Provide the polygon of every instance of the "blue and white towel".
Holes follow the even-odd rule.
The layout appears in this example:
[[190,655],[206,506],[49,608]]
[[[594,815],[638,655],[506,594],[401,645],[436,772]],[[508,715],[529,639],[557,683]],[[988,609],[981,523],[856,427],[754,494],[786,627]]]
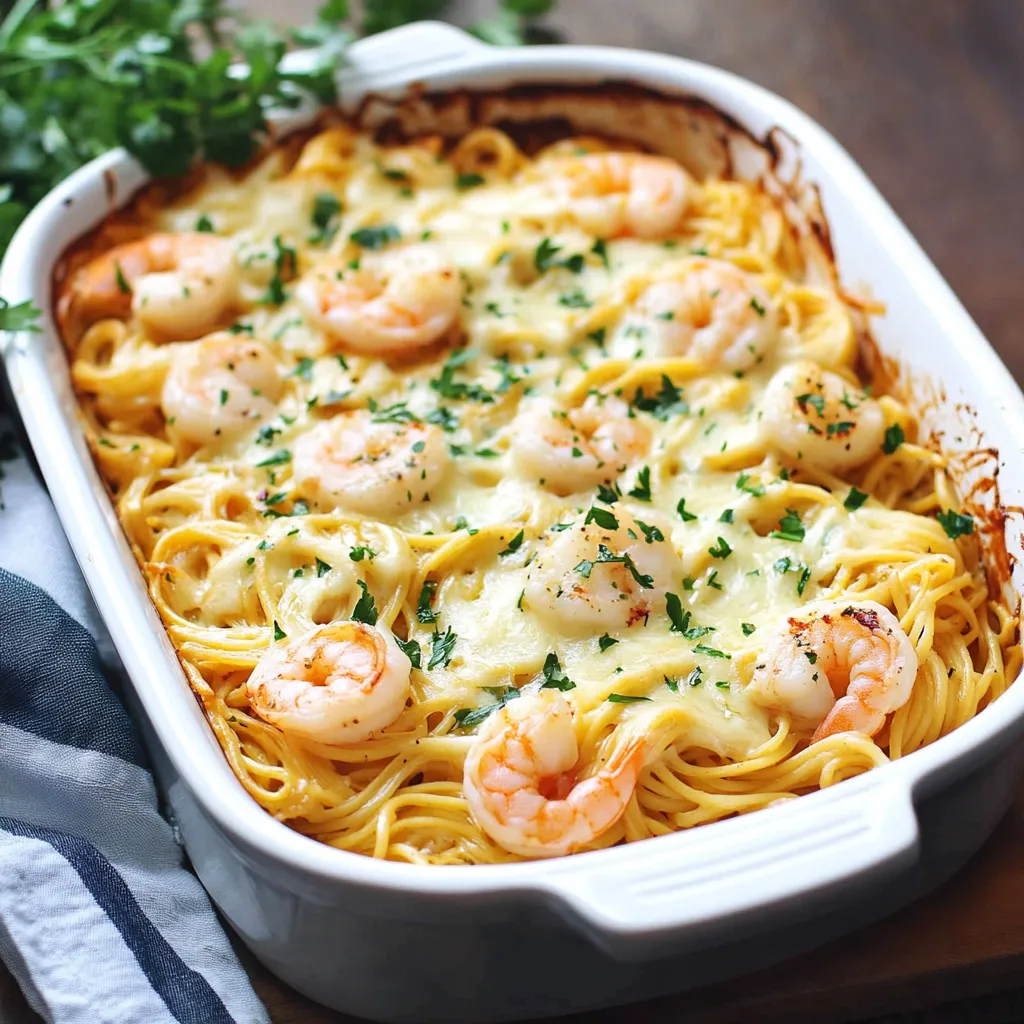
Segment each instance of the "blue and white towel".
[[[49,500],[24,458],[0,464],[0,754],[0,957],[17,979],[29,1003],[51,1024],[268,1024],[269,1018],[251,987],[197,879],[187,869],[169,824],[159,814],[155,787],[132,723],[103,674],[114,656]],[[4,424],[0,419],[0,453],[3,449]]]

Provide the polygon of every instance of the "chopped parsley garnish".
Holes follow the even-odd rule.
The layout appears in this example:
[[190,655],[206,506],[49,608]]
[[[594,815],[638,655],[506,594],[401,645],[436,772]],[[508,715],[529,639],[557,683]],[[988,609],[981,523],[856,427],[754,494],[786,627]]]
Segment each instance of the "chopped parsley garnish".
[[225,389],[220,389],[219,396],[219,403],[222,408],[227,402],[229,397],[229,392]]
[[323,576],[325,576],[335,567],[328,564],[321,558],[316,559],[316,578],[319,579]]
[[760,303],[755,297],[751,297],[750,302],[750,306],[760,317],[764,317],[767,311],[765,306]]
[[456,400],[471,400],[483,403],[493,403],[493,398],[479,385],[474,383],[456,382],[455,377],[456,371],[462,366],[476,358],[476,351],[466,348],[454,352],[445,362],[438,378],[431,379],[430,387],[444,398]]
[[507,555],[512,554],[518,551],[522,545],[524,538],[524,531],[521,529],[509,542],[506,548],[498,553],[498,557],[503,557]]
[[714,558],[724,559],[728,558],[732,551],[731,547],[723,537],[717,536],[717,545],[708,549],[708,553]]
[[297,270],[297,257],[296,250],[284,244],[280,235],[275,235],[273,242],[275,251],[274,260],[274,271],[266,291],[259,301],[264,304],[280,306],[287,298],[287,293],[284,287],[286,280],[294,276]]
[[329,245],[336,235],[338,228],[338,220],[341,210],[341,204],[338,198],[330,193],[320,193],[315,196],[311,216],[311,222],[315,230],[310,236],[308,240],[312,245]]
[[397,241],[402,237],[398,228],[392,224],[386,224],[375,227],[365,227],[352,232],[349,237],[352,242],[361,248],[373,251],[378,251],[386,247],[389,243]]
[[587,296],[578,288],[570,292],[559,296],[558,303],[564,307],[585,309],[593,306],[593,302],[587,298]]
[[719,518],[719,521],[724,523],[731,524],[734,522],[734,510],[731,508],[724,509]]
[[723,680],[718,680],[715,684],[716,687],[722,689],[729,689],[730,685],[729,681]]
[[616,482],[610,486],[601,483],[597,489],[597,495],[598,499],[605,504],[611,505],[615,503],[620,496],[621,498],[621,493]]
[[471,172],[469,173],[463,173],[458,175],[455,182],[456,188],[460,190],[468,190],[479,186],[485,184],[485,178],[478,173]]
[[479,532],[478,529],[470,527],[465,517],[460,515],[456,521],[453,528],[455,531],[465,529],[470,536],[472,536]]
[[670,632],[684,633],[689,620],[689,611],[684,615],[680,598],[675,594],[670,592],[666,594],[666,609],[670,622]]
[[602,653],[607,651],[613,646],[621,642],[606,633],[598,639],[599,648]]
[[127,294],[131,292],[131,288],[123,273],[120,263],[114,260],[115,279],[118,289],[122,294]]
[[940,511],[936,514],[936,518],[950,539],[955,540],[961,536],[973,534],[975,525],[972,515],[957,512],[951,509],[944,512]]
[[396,636],[394,639],[399,647],[410,661],[412,668],[420,669],[421,665],[421,648],[419,644],[415,639],[411,639],[404,641]]
[[796,543],[803,541],[805,536],[805,529],[801,522],[798,511],[787,508],[785,515],[780,518],[778,528],[770,532],[769,536],[773,538]]
[[431,655],[426,668],[432,669],[438,666],[447,667],[451,660],[457,637],[449,626],[444,635],[436,631],[431,637]]
[[597,558],[593,560],[583,560],[573,569],[585,579],[589,579],[594,566],[598,564],[615,563],[624,565],[641,588],[649,589],[653,587],[653,580],[651,576],[641,574],[629,554],[616,555],[606,546],[602,544],[598,548]]
[[808,566],[804,565],[801,570],[797,585],[797,594],[802,596],[807,583],[809,582],[811,574],[811,570]]
[[647,412],[659,420],[666,421],[672,416],[689,414],[689,405],[682,397],[682,390],[676,387],[666,374],[662,374],[660,390],[652,396],[645,395],[642,388],[638,389],[632,401],[632,405],[639,410]]
[[354,562],[360,562],[365,558],[372,561],[377,553],[366,545],[359,545],[351,549],[349,553],[350,560]]
[[697,515],[687,511],[685,507],[686,502],[686,498],[681,498],[677,504],[676,509],[677,513],[683,522],[687,522],[697,520],[698,516]]
[[742,631],[745,636],[749,636],[755,632],[756,628],[755,624],[744,622],[741,626]]
[[608,702],[626,704],[638,702],[650,702],[652,698],[644,696],[625,695],[616,693],[612,693],[606,698]]
[[436,614],[431,606],[434,595],[438,585],[436,581],[427,580],[424,583],[419,596],[416,611],[416,616],[419,622],[423,624],[432,624],[436,623]]
[[663,542],[665,539],[663,532],[656,526],[649,525],[637,519],[635,524],[640,528],[644,535],[646,543]]
[[602,528],[608,530],[617,530],[619,527],[619,522],[612,512],[605,509],[595,507],[591,507],[588,512],[584,520],[584,526],[593,522],[598,524]]
[[712,648],[702,644],[697,644],[693,649],[694,653],[702,654],[706,656],[727,660],[731,660],[731,654]]
[[563,267],[577,274],[581,272],[584,264],[584,258],[582,254],[575,254],[564,259],[560,259],[558,255],[562,250],[560,246],[554,245],[550,239],[546,237],[540,243],[534,253],[534,264],[539,274],[555,267]]
[[397,402],[381,409],[374,400],[370,399],[368,403],[368,407],[371,413],[371,420],[375,423],[418,423],[419,419],[407,406],[405,401]]
[[840,421],[828,424],[826,432],[828,437],[836,436],[841,437],[845,437],[855,428],[856,424],[851,421]]
[[599,347],[603,348],[606,336],[606,328],[602,326],[587,333],[586,337],[590,340],[594,341]]
[[270,425],[265,425],[258,430],[255,443],[268,446],[273,442],[274,437],[278,435],[282,432],[280,428],[274,427]]
[[844,502],[844,508],[849,511],[853,511],[859,509],[867,499],[869,495],[865,492],[863,492],[854,486],[851,489]]
[[567,691],[575,688],[576,684],[566,676],[561,667],[559,659],[555,653],[551,652],[546,657],[542,672],[544,680],[540,688],[553,688],[562,691]]
[[669,592],[666,596],[666,610],[670,620],[670,631],[682,634],[688,640],[696,640],[715,631],[715,627],[697,626],[690,626],[692,616],[690,611],[683,611],[680,598],[676,594]]
[[373,597],[364,581],[356,580],[362,592],[351,614],[353,620],[372,626],[377,623],[378,613]]
[[894,453],[905,441],[905,435],[901,424],[894,424],[886,429],[882,449],[886,455]]
[[765,493],[765,487],[744,472],[738,475],[735,487],[739,490],[756,497],[762,497]]
[[600,239],[596,239],[590,251],[597,256],[602,262],[605,268],[610,270],[610,263],[607,251],[606,240]]
[[282,630],[276,620],[273,620],[273,627],[274,633],[273,635],[274,641],[277,642],[287,638],[287,634]]
[[692,687],[698,686],[702,681],[702,668],[698,665],[689,673],[685,680],[686,684]]
[[636,485],[628,492],[629,496],[633,497],[641,501],[650,502],[652,499],[652,495],[650,483],[650,466],[644,466],[638,471]]
[[797,396],[796,400],[803,414],[807,414],[807,406],[812,406],[816,411],[818,416],[823,418],[825,410],[825,400],[822,394],[805,393],[801,395]]
[[286,449],[283,449],[256,464],[256,468],[263,468],[284,465],[290,463],[292,457],[290,451]]
[[307,382],[311,381],[313,368],[315,364],[315,359],[308,357],[301,357],[295,368],[288,375],[298,377]]
[[456,724],[463,729],[473,728],[483,722],[494,711],[504,706],[507,702],[520,696],[519,691],[512,685],[504,688],[486,688],[489,693],[497,699],[494,703],[471,709],[461,709],[455,712],[454,717]]

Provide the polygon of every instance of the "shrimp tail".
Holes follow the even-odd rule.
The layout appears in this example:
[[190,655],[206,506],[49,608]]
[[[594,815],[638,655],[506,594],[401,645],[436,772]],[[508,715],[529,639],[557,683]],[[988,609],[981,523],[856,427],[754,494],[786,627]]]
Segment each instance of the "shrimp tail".
[[887,716],[869,708],[854,695],[848,694],[839,698],[813,734],[812,743],[845,732],[856,732],[873,737],[884,725]]

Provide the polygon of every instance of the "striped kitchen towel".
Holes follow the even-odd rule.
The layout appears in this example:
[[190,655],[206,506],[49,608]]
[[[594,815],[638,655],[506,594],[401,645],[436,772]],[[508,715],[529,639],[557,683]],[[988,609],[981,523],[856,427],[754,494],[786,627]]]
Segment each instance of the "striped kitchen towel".
[[[0,955],[34,1009],[52,1024],[264,1024],[270,1020],[252,989],[197,879],[187,871],[170,826],[160,815],[153,780],[130,719],[107,682],[91,628],[96,628],[94,610],[48,499],[24,461],[6,463],[0,514]],[[37,577],[53,594],[3,568],[17,565]]]

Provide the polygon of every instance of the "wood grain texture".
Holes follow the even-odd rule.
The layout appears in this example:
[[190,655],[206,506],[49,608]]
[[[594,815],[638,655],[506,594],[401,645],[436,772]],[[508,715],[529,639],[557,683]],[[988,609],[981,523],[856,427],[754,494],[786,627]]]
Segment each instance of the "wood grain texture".
[[[648,48],[708,62],[750,78],[790,99],[831,131],[863,167],[928,252],[1017,377],[1024,381],[1024,334],[1020,329],[1024,284],[1024,1],[1008,0],[562,0],[553,22],[570,41]],[[892,920],[738,984],[574,1018],[577,1024],[620,1024],[643,1017],[649,1024],[756,1024],[847,1021],[974,997],[970,1003],[905,1020],[998,1022],[1024,1019],[1021,996],[980,996],[1020,985],[1024,976],[1024,796],[987,846],[950,884]],[[280,984],[243,952],[243,958],[276,1024],[351,1024],[352,1019],[321,1009]],[[317,0],[251,0],[246,6],[265,16],[299,22],[311,16]],[[28,1010],[8,975],[0,971],[0,1023],[29,1024],[39,1019]],[[455,17],[465,22],[493,10],[493,3],[466,0],[455,7]]]

